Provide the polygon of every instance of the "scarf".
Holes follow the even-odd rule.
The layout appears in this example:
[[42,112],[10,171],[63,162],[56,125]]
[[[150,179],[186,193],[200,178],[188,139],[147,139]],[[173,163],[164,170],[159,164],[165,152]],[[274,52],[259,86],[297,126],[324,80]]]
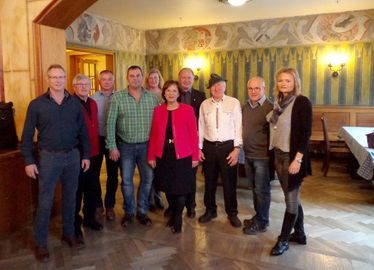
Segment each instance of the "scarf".
[[277,122],[279,117],[288,106],[289,104],[293,102],[296,97],[296,96],[290,93],[286,97],[279,101],[277,99],[274,103],[273,112],[273,114],[270,120],[270,123],[272,123],[275,125]]

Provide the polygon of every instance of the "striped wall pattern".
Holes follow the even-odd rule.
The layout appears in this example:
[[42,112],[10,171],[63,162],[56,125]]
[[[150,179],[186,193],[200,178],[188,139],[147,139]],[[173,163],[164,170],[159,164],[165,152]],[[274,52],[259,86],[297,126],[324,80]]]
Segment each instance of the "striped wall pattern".
[[[147,68],[155,67],[160,70],[165,80],[170,79],[177,79],[179,70],[191,59],[199,59],[203,61],[203,66],[199,73],[199,80],[195,81],[194,87],[205,92],[209,97],[208,82],[211,73],[217,73],[228,79],[227,86],[227,94],[238,98],[243,105],[248,98],[246,86],[249,77],[260,76],[264,78],[267,86],[266,95],[273,101],[274,75],[277,70],[284,66],[296,67],[302,80],[302,93],[310,99],[314,105],[353,106],[374,106],[374,100],[374,42],[360,43],[355,43],[328,45],[318,45],[272,48],[265,48],[225,51],[218,51],[149,55],[145,56]],[[348,55],[348,61],[338,77],[333,79],[326,58],[330,53],[339,53]]]

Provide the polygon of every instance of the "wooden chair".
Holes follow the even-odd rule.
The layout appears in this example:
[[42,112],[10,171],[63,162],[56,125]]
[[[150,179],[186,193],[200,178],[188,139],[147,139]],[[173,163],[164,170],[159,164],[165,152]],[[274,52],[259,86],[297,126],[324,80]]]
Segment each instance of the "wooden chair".
[[331,155],[348,158],[351,154],[349,148],[345,146],[345,143],[340,142],[337,144],[331,144],[327,128],[326,121],[324,113],[323,113],[321,117],[322,126],[323,130],[324,142],[323,141],[324,151],[324,159],[323,164],[321,169],[324,173],[325,178],[326,177],[329,169],[331,157]]

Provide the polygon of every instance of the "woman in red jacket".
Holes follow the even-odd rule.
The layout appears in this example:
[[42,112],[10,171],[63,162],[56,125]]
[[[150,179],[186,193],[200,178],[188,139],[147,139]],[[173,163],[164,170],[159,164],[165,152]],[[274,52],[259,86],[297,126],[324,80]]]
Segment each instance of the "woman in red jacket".
[[198,165],[199,158],[198,139],[196,121],[193,108],[188,105],[178,103],[177,98],[181,95],[182,91],[177,81],[169,80],[163,85],[162,94],[167,103],[155,108],[150,137],[148,152],[148,163],[155,169],[154,182],[156,190],[160,190],[165,192],[172,214],[166,226],[173,227],[173,233],[180,233],[182,225],[182,213],[186,201],[187,195],[193,192],[194,183],[193,170],[191,169]]

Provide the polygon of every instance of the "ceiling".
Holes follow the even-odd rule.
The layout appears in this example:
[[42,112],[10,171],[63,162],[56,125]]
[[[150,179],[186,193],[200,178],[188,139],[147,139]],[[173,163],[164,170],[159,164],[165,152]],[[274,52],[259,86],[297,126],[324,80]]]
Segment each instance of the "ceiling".
[[239,7],[237,7],[222,3],[217,0],[114,0],[99,0],[86,11],[132,27],[143,30],[169,28],[224,23],[286,17],[349,11],[370,9],[374,8],[374,0],[268,0],[252,0]]

